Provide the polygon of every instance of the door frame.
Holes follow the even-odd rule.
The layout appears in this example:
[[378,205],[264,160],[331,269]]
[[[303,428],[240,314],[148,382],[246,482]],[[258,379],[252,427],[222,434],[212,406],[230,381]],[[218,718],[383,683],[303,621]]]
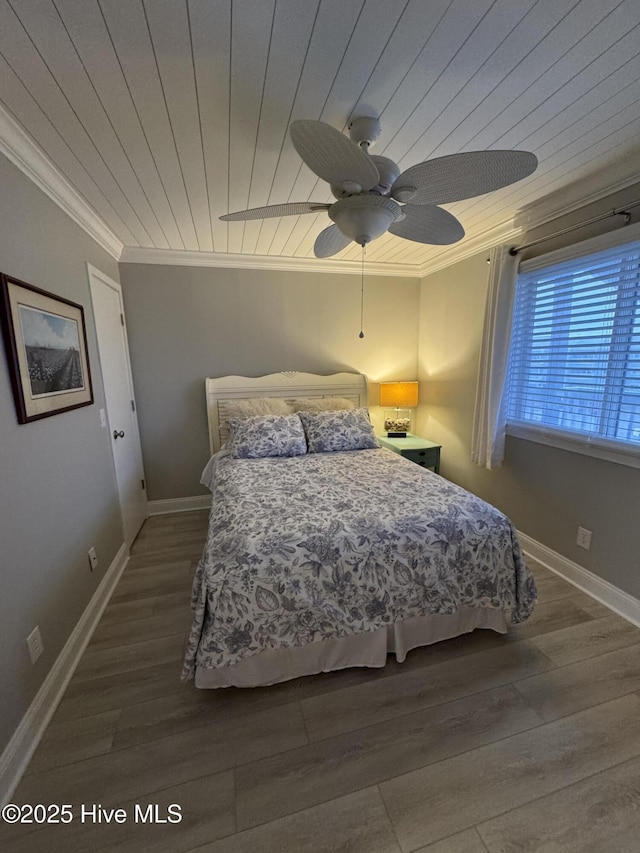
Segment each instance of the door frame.
[[[132,421],[134,428],[134,435],[141,475],[145,484],[144,491],[146,506],[145,517],[148,517],[148,502],[146,486],[146,475],[144,471],[136,403],[135,398],[128,339],[123,297],[120,283],[111,278],[88,262],[86,262],[96,338],[101,377],[104,391],[104,373],[102,369],[102,356],[100,350],[100,338],[97,323],[95,317],[95,302],[93,296],[94,287],[101,284],[111,288],[117,293],[120,305],[122,328],[127,375],[126,377],[129,388],[131,399],[135,407],[132,412]],[[126,541],[126,532],[118,482],[116,463],[113,448],[113,442],[109,441],[110,450],[123,527],[123,534],[127,548],[131,547],[135,534],[131,541]],[[111,429],[112,418],[109,411],[105,392],[104,404],[107,417],[107,430]]]

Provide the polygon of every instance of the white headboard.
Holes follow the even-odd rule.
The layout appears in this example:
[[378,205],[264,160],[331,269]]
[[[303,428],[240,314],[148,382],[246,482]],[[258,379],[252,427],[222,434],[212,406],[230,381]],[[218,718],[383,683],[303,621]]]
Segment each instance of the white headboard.
[[207,378],[205,384],[210,446],[211,453],[217,452],[221,447],[220,430],[224,418],[221,417],[224,401],[258,397],[277,397],[287,399],[302,397],[345,397],[353,401],[356,406],[367,407],[367,384],[365,375],[353,373],[340,373],[329,375],[320,375],[290,371],[258,377],[228,376],[217,378]]

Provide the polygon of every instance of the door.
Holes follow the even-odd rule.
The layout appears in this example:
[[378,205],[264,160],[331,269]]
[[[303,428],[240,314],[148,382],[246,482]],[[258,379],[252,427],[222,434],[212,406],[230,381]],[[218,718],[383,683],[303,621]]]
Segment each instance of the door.
[[147,515],[147,499],[128,348],[122,296],[120,285],[87,263],[107,412],[107,426],[110,436],[126,544],[130,547]]

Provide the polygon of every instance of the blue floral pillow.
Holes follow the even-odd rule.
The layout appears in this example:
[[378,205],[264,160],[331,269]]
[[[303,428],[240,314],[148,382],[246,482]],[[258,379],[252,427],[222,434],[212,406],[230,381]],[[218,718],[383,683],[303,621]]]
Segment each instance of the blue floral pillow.
[[347,410],[316,412],[306,412],[302,411],[298,413],[303,424],[307,439],[309,453],[344,451],[374,448],[379,446],[369,419],[368,411],[364,408]]
[[307,448],[305,435],[300,417],[296,414],[290,415],[271,415],[229,419],[229,436],[226,447],[234,458],[288,457],[306,454]]

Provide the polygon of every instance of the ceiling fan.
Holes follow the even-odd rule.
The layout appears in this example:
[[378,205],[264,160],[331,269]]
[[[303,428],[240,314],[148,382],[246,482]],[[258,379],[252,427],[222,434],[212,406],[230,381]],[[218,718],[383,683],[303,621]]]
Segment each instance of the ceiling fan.
[[380,136],[380,122],[374,117],[360,117],[349,124],[350,139],[327,123],[313,120],[297,120],[290,125],[290,136],[295,149],[307,166],[320,178],[328,182],[336,200],[333,204],[310,202],[283,203],[226,214],[219,218],[224,221],[252,220],[325,211],[334,223],[319,233],[314,245],[315,257],[324,258],[337,254],[353,241],[363,247],[387,231],[399,237],[421,243],[440,245],[455,243],[464,236],[464,229],[456,217],[437,205],[473,197],[496,190],[527,177],[536,169],[538,162],[534,154],[526,151],[496,150],[467,152],[445,156],[418,163],[401,172],[397,164],[387,157],[369,154],[369,149]]

